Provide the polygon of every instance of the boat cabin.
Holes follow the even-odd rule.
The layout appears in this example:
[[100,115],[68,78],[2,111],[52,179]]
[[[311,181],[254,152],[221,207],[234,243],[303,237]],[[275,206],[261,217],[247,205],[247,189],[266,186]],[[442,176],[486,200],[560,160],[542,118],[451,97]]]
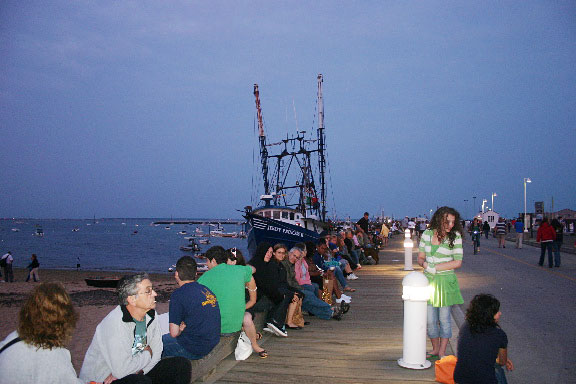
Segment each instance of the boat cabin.
[[254,214],[267,218],[302,227],[309,230],[316,231],[322,231],[317,225],[318,217],[315,215],[304,216],[301,212],[289,207],[271,205],[272,196],[268,195],[264,195],[260,197],[266,204],[262,207],[258,208],[253,211]]

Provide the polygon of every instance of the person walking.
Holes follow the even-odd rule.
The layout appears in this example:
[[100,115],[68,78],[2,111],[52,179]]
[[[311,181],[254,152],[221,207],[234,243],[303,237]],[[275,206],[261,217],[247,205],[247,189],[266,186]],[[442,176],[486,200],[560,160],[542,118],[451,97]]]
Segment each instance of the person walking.
[[524,225],[523,221],[519,220],[516,220],[514,227],[516,235],[516,248],[518,249],[522,249],[524,232]]
[[9,251],[5,254],[4,254],[0,260],[0,265],[2,266],[4,273],[4,281],[7,282],[14,282],[13,270],[12,265],[14,260],[11,251]]
[[431,220],[429,229],[424,232],[420,240],[418,258],[418,264],[425,269],[424,274],[428,279],[432,292],[430,300],[428,301],[427,322],[428,335],[431,341],[433,349],[428,355],[429,358],[441,358],[445,356],[448,342],[452,334],[451,317],[451,306],[464,303],[454,270],[461,267],[463,258],[462,231],[460,216],[455,209],[448,207],[441,207],[434,214]]
[[554,263],[555,267],[560,267],[561,262],[560,249],[563,243],[563,235],[564,227],[560,221],[556,219],[551,220],[551,225],[555,230],[556,234],[556,238],[553,242],[553,247],[555,255],[554,258]]
[[553,268],[553,255],[552,257],[553,249],[553,242],[556,238],[556,233],[554,229],[548,222],[548,218],[543,218],[541,224],[538,229],[537,234],[537,242],[541,242],[541,252],[540,259],[538,265],[543,266],[546,249],[548,252],[548,260],[549,268]]
[[31,263],[26,267],[29,271],[29,273],[26,279],[26,282],[28,282],[32,276],[35,283],[39,281],[39,277],[38,273],[39,265],[36,254],[32,254],[31,259]]
[[491,229],[489,223],[488,225],[488,221],[484,221],[484,223],[482,227],[482,232],[483,230],[486,239],[488,239],[489,234],[490,230]]
[[494,229],[495,230],[495,234],[498,240],[498,248],[505,248],[505,241],[507,230],[506,224],[503,218],[501,217],[500,217]]

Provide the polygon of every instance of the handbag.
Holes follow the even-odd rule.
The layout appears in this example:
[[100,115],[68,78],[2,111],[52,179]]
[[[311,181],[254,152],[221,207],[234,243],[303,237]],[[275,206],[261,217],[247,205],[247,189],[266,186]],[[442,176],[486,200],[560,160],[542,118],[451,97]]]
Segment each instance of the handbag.
[[252,354],[253,350],[251,342],[248,337],[243,330],[240,334],[237,345],[235,351],[235,360],[245,360]]
[[457,361],[457,357],[453,355],[448,355],[435,362],[435,380],[440,383],[449,384],[455,384],[454,377],[454,372],[456,365]]
[[334,279],[332,278],[328,279],[324,276],[323,283],[323,288],[321,296],[322,296],[322,300],[328,304],[332,305],[333,304],[332,297],[332,292],[334,288]]
[[292,318],[292,323],[300,327],[304,327],[305,323],[302,312],[302,300],[300,299]]

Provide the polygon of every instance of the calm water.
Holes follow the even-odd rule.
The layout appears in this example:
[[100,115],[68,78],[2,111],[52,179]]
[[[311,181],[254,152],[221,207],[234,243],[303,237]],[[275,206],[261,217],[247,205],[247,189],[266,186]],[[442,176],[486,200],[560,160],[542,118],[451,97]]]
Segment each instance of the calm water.
[[[41,220],[26,219],[22,220],[0,220],[0,255],[12,250],[15,267],[26,267],[30,261],[31,254],[36,253],[42,268],[52,268],[75,269],[78,262],[83,270],[100,270],[164,272],[182,256],[188,253],[180,251],[178,247],[189,244],[184,237],[194,233],[196,225],[172,225],[168,231],[165,225],[152,226],[152,222],[166,219],[100,219],[95,222],[91,220]],[[220,245],[226,248],[236,247],[247,255],[247,239],[221,238],[211,237],[211,245],[201,245],[203,252],[213,245]],[[223,224],[224,232],[237,232],[241,230],[240,226]],[[44,237],[35,236],[37,225],[42,226]],[[206,234],[211,227],[198,225]],[[178,231],[187,231],[188,235],[179,235]]]

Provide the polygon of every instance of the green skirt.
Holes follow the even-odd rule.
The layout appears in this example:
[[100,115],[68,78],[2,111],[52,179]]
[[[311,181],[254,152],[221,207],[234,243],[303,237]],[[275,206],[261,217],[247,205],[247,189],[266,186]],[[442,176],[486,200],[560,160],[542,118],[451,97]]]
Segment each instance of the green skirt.
[[428,303],[434,307],[443,307],[458,304],[463,304],[464,302],[460,289],[456,275],[454,273],[446,274],[437,274],[433,275],[426,273],[425,274],[429,281],[432,291]]

